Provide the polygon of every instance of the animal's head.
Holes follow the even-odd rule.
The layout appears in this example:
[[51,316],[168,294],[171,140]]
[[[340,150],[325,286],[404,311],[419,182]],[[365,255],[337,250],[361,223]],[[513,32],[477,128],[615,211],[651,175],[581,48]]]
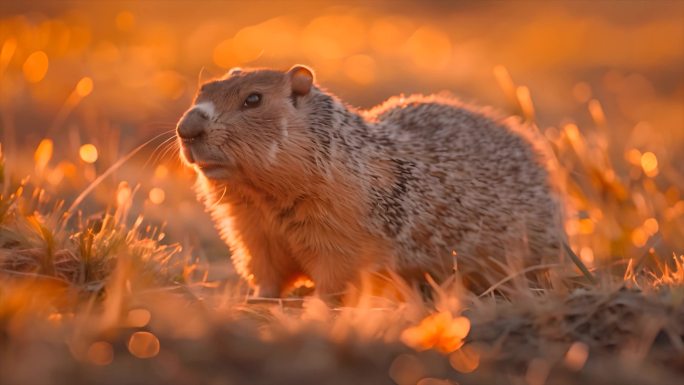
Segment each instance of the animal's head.
[[253,174],[268,169],[281,162],[294,162],[291,155],[305,157],[307,135],[300,99],[308,97],[312,89],[314,76],[312,70],[299,64],[286,72],[270,70],[247,70],[233,69],[225,77],[202,84],[193,103],[177,124],[177,135],[180,142],[182,158],[210,179],[229,180],[242,174]]

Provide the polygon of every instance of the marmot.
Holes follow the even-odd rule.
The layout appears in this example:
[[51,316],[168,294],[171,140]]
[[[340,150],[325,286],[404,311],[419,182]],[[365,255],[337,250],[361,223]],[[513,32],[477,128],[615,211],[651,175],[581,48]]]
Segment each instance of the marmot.
[[558,204],[540,155],[516,128],[476,108],[469,107],[452,98],[433,96],[395,97],[368,111],[355,110],[315,84],[313,70],[298,64],[286,72],[266,69],[232,70],[223,78],[202,84],[193,105],[178,122],[177,131],[183,159],[198,171],[198,193],[230,248],[237,271],[254,285],[256,296],[279,297],[294,280],[303,275],[314,281],[318,295],[333,295],[344,291],[347,285],[358,281],[361,271],[390,269],[410,281],[423,278],[426,273],[440,281],[453,274],[455,254],[459,270],[468,276],[496,266],[492,261],[521,260],[520,267],[538,264],[545,258],[558,258],[564,237]]

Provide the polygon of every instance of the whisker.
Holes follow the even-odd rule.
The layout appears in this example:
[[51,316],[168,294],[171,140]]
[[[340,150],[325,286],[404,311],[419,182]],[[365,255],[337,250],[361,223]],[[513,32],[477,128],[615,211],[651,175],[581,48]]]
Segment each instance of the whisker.
[[92,182],[79,194],[66,211],[63,218],[63,223],[66,223],[73,214],[75,210],[90,193],[105,179],[144,148],[162,136],[169,133],[168,131],[157,135],[151,139],[143,143],[118,160]]
[[177,141],[173,141],[173,142],[167,144],[165,149],[161,155],[158,160],[158,162],[163,162],[167,156],[168,156],[170,152],[172,154],[176,153],[177,154],[179,149],[177,146]]
[[228,186],[225,186],[222,194],[210,208],[209,210],[212,210],[220,204],[222,199],[224,198],[227,191]]
[[153,121],[151,122],[147,122],[141,125],[140,126],[140,127],[145,128],[162,128],[166,127],[173,128],[170,131],[175,129],[177,122],[173,121]]
[[[143,168],[146,168],[149,163],[155,164],[157,163],[159,154],[163,151],[166,145],[175,140],[175,135],[172,136],[166,139],[155,148],[153,152],[152,152],[143,166]],[[157,157],[156,159],[154,158]]]

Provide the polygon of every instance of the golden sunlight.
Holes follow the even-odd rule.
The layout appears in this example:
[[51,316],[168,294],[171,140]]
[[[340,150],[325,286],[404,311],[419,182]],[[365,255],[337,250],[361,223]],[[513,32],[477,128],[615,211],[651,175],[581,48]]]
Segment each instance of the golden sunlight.
[[443,68],[449,63],[452,53],[452,44],[447,34],[437,28],[429,26],[424,26],[415,31],[406,43],[406,49],[409,56],[418,67],[424,69]]
[[658,173],[658,160],[655,154],[649,151],[642,154],[640,161],[644,172],[647,176],[652,177],[656,176]]
[[160,188],[156,187],[150,190],[148,196],[150,201],[154,204],[158,205],[163,203],[166,195],[164,190]]
[[149,322],[151,318],[151,314],[150,311],[144,308],[133,309],[128,311],[127,318],[127,322],[130,327],[136,327],[141,328],[146,326]]
[[27,81],[31,83],[36,83],[42,80],[45,76],[48,70],[49,63],[48,61],[48,57],[45,52],[41,51],[37,51],[30,54],[23,64],[23,70],[24,76]]
[[95,163],[98,158],[98,151],[95,145],[91,144],[83,144],[79,149],[79,155],[82,160],[87,163]]
[[454,369],[461,373],[470,373],[474,371],[478,368],[480,361],[480,355],[476,349],[472,345],[468,344],[450,354],[449,357],[449,362]]
[[422,320],[419,325],[405,329],[401,335],[401,339],[406,345],[410,346],[419,351],[434,348],[442,352],[447,353],[457,350],[463,345],[463,340],[467,335],[470,329],[470,321],[465,317],[461,316],[454,318],[450,311],[444,311],[430,315]]
[[86,356],[89,362],[95,365],[102,366],[108,365],[113,361],[114,353],[112,345],[110,343],[102,341],[98,341],[90,345],[87,351]]
[[681,359],[684,307],[684,1],[354,1],[330,0],[188,1],[0,1],[0,385],[51,384],[366,384],[436,385],[632,383],[642,385],[676,384],[684,373]]
[[89,77],[83,77],[77,84],[76,88],[76,92],[81,98],[85,97],[91,93],[93,89],[93,82],[91,78]]
[[160,350],[160,343],[157,337],[152,333],[144,331],[140,331],[132,334],[128,342],[128,348],[131,354],[138,358],[147,359],[157,356]]
[[579,371],[585,364],[587,360],[589,354],[589,350],[588,346],[584,343],[580,342],[574,342],[570,347],[567,352],[565,356],[564,361],[565,366],[574,371]]
[[36,172],[40,175],[51,159],[53,154],[53,141],[49,139],[42,139],[34,153],[34,160]]

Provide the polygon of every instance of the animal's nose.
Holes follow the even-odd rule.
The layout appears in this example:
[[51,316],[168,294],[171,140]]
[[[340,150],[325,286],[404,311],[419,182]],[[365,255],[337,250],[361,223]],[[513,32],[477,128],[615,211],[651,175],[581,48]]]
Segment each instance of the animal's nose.
[[192,141],[202,136],[205,132],[206,124],[208,119],[202,112],[196,109],[192,109],[185,114],[177,125],[177,135],[184,141]]

